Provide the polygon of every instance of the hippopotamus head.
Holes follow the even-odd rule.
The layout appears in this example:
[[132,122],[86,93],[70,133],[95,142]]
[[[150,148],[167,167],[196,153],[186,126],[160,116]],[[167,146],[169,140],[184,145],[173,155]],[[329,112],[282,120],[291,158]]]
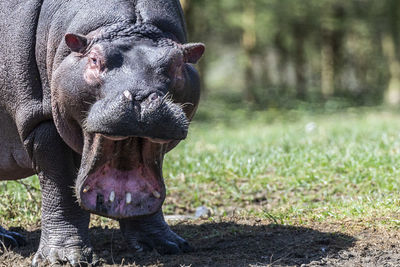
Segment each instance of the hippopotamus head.
[[71,50],[54,72],[51,86],[53,117],[60,135],[71,148],[82,155],[75,191],[80,205],[91,212],[114,218],[125,218],[153,214],[159,210],[165,198],[165,189],[162,173],[163,156],[170,147],[186,137],[190,120],[198,100],[198,88],[193,88],[193,79],[197,80],[196,74],[190,64],[198,62],[205,49],[203,44],[181,44],[170,34],[163,32],[153,25],[122,22],[93,31],[85,36],[72,33],[66,34],[64,44]]

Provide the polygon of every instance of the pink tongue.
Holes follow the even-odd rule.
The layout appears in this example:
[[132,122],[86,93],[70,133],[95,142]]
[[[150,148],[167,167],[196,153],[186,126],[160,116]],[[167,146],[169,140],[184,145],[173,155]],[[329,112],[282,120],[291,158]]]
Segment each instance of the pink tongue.
[[88,176],[81,190],[81,202],[83,207],[92,212],[106,216],[116,218],[123,218],[153,214],[160,209],[165,197],[164,186],[151,171],[141,165],[138,169],[128,170],[121,170],[111,167],[108,162],[94,173]]

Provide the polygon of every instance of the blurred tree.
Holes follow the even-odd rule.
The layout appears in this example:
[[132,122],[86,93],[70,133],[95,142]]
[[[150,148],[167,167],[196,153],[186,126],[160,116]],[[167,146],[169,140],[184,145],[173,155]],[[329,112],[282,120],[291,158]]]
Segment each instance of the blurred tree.
[[[277,107],[283,106],[290,107],[299,101],[328,102],[333,99],[341,99],[352,104],[378,104],[385,99],[387,103],[400,103],[400,44],[399,35],[400,1],[396,0],[377,1],[373,0],[301,0],[218,0],[181,0],[187,20],[187,26],[190,40],[206,42],[207,52],[199,67],[206,87],[212,95],[232,95],[240,92],[245,102],[253,104],[258,108]],[[224,97],[225,101],[232,101],[233,97]],[[208,80],[207,75],[213,78]]]
[[257,93],[255,92],[256,84],[254,74],[254,69],[253,57],[256,52],[257,39],[256,32],[256,14],[255,8],[256,8],[254,0],[248,0],[242,3],[243,4],[242,25],[242,39],[241,43],[244,54],[244,68],[245,82],[244,80],[245,88],[245,97],[246,101],[258,103]]
[[387,23],[387,30],[384,34],[382,41],[382,45],[384,53],[387,58],[391,77],[385,96],[386,103],[391,104],[400,104],[400,65],[399,56],[400,56],[398,51],[400,43],[399,42],[399,22],[400,2],[397,0],[387,0],[383,2],[387,3],[386,4],[385,8],[388,15],[386,23]]

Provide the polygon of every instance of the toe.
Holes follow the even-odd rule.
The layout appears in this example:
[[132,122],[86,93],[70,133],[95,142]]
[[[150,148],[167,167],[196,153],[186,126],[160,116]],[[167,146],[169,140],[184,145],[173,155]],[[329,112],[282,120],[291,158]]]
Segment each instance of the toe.
[[129,248],[133,250],[137,253],[148,252],[152,251],[154,246],[150,243],[147,243],[146,239],[142,237],[143,238],[137,237],[140,235],[136,234],[131,234],[124,237],[127,243]]
[[153,233],[149,235],[142,234],[138,235],[138,239],[137,244],[139,244],[143,251],[151,251],[155,249],[162,255],[178,254],[195,251],[194,250],[185,239],[182,238],[171,230],[169,230],[163,233],[159,233],[156,235]]
[[42,247],[35,255],[32,264],[33,267],[37,267],[42,265],[43,263],[47,263],[52,266],[58,263],[68,263],[72,266],[96,266],[99,262],[98,257],[93,253],[91,248],[83,248],[85,249],[77,248],[71,248],[67,249],[63,248],[54,248]]
[[184,253],[193,252],[194,250],[194,249],[187,241],[183,240],[183,242],[179,243],[179,247]]
[[60,258],[59,257],[58,251],[54,249],[51,249],[47,258],[48,262],[53,265],[59,262]]
[[31,264],[32,267],[39,267],[43,261],[44,260],[42,254],[38,252],[37,252],[34,257]]
[[170,234],[170,240],[173,240],[179,247],[181,251],[185,253],[188,252],[192,252],[194,250],[187,241],[175,233],[171,231]]
[[4,241],[2,243],[6,246],[8,247],[9,246],[15,247],[22,246],[26,245],[26,241],[24,237],[21,234],[14,232],[9,231],[0,226],[0,241]]
[[14,232],[9,232],[8,234],[11,236],[17,241],[19,247],[20,246],[25,246],[27,243],[26,239],[25,238],[25,237],[18,233]]
[[152,246],[149,244],[145,242],[138,242],[138,244],[134,247],[132,247],[136,250],[135,251],[139,253],[144,252],[151,252],[153,250],[153,246]]
[[94,266],[98,264],[99,263],[99,259],[97,255],[93,252],[91,248],[85,248],[87,249],[79,250],[71,250],[66,252],[66,257],[68,262],[73,266]]
[[6,234],[0,234],[1,241],[2,245],[3,245],[8,248],[11,247],[18,247],[18,243],[17,240],[10,235]]
[[168,255],[177,254],[181,254],[182,252],[178,245],[174,242],[164,240],[156,246],[157,251],[162,255]]
[[71,266],[76,267],[80,266],[83,263],[81,258],[79,254],[75,253],[70,253],[72,254],[67,255],[68,262],[69,262]]

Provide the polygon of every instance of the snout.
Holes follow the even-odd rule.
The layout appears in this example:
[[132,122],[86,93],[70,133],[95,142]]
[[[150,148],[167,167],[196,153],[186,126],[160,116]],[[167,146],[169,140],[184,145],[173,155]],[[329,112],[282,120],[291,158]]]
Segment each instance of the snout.
[[140,137],[163,141],[181,140],[185,139],[187,135],[189,122],[182,108],[159,92],[152,92],[147,94],[135,95],[130,90],[126,90],[121,93],[106,97],[94,103],[88,114],[85,125],[85,130],[89,133],[97,133],[116,138],[130,137],[131,136]]

